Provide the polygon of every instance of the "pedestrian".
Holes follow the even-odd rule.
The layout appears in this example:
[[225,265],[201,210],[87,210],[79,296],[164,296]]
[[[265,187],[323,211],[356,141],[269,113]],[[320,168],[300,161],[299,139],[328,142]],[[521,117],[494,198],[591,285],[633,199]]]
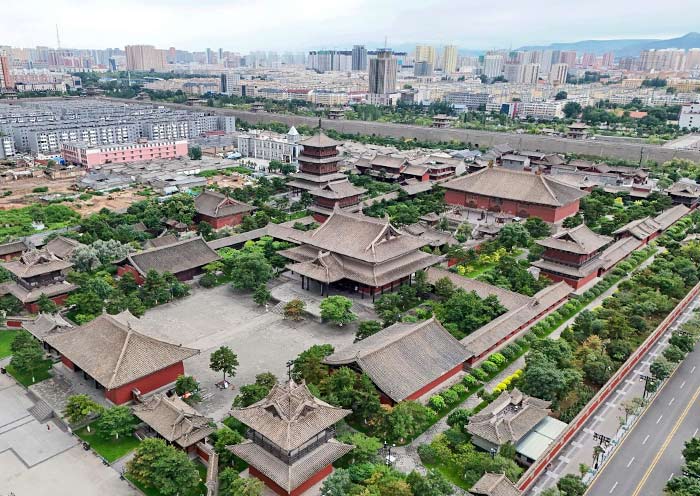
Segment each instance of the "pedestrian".
[[47,431],[50,431],[50,424],[47,423]]

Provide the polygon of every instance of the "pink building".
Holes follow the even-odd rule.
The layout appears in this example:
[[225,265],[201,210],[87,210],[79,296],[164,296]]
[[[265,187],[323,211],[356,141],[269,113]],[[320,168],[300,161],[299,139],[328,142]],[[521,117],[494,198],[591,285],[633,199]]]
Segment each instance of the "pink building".
[[152,141],[140,140],[136,143],[114,144],[95,146],[84,143],[62,143],[61,154],[66,162],[80,165],[89,169],[93,167],[109,163],[118,163],[144,161],[157,159],[181,157],[187,155],[188,149],[188,140],[162,141]]

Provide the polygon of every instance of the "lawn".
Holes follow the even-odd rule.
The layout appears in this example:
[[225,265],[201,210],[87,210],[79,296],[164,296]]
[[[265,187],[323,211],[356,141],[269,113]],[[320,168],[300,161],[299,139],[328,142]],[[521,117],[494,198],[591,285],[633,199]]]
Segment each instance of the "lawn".
[[[26,387],[28,387],[38,382],[48,379],[52,376],[50,370],[54,361],[47,359],[42,361],[42,366],[32,373],[26,374],[20,373],[14,369],[11,365],[7,365],[7,372],[15,378],[19,382]],[[34,378],[34,382],[32,379],[32,374]]]
[[18,330],[2,330],[0,333],[0,359],[11,355],[10,346],[15,337],[19,332]]
[[[200,474],[200,484],[193,491],[180,494],[180,496],[205,496],[207,493],[206,481],[207,473],[207,468],[202,464],[198,462],[195,462],[196,467]],[[145,486],[140,483],[135,481],[126,474],[126,478],[140,490],[144,494],[147,496],[162,496],[159,491],[151,487]]]
[[79,437],[90,444],[91,448],[110,463],[122,457],[135,449],[140,442],[137,438],[133,436],[123,437],[119,439],[109,439],[107,440],[96,435],[93,427],[92,432],[88,432],[86,426],[74,433]]

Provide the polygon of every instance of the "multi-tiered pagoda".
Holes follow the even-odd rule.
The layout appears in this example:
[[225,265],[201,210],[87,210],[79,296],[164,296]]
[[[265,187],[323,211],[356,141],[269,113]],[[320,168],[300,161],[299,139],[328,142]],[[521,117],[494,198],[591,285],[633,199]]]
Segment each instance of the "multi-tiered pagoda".
[[340,143],[330,138],[320,130],[314,136],[301,142],[303,149],[298,158],[299,172],[294,174],[292,180],[288,185],[294,193],[300,193],[305,191],[312,195],[314,202],[310,208],[316,221],[322,222],[331,214],[336,206],[352,211],[359,210],[360,197],[366,190],[355,187],[339,169],[340,156],[337,147]]
[[246,441],[227,448],[234,454],[249,464],[249,475],[262,480],[271,490],[282,496],[298,496],[317,484],[332,472],[332,463],[353,449],[352,445],[341,443],[335,440],[335,424],[352,412],[332,406],[314,397],[304,383],[298,385],[290,379],[287,383],[275,385],[266,398],[248,407],[233,410],[231,415],[249,427]]

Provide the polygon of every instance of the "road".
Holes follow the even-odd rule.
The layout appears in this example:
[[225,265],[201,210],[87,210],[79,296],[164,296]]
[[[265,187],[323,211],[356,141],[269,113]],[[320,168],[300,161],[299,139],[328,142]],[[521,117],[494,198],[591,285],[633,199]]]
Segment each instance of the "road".
[[[681,364],[672,376],[659,391],[643,415],[617,448],[589,487],[586,496],[657,496],[663,494],[663,489],[668,479],[680,473],[683,462],[681,451],[686,440],[697,435],[700,427],[700,379],[700,346],[698,346]],[[693,313],[688,309],[671,328],[675,330],[678,322],[686,319]],[[693,305],[699,304],[697,298]]]

